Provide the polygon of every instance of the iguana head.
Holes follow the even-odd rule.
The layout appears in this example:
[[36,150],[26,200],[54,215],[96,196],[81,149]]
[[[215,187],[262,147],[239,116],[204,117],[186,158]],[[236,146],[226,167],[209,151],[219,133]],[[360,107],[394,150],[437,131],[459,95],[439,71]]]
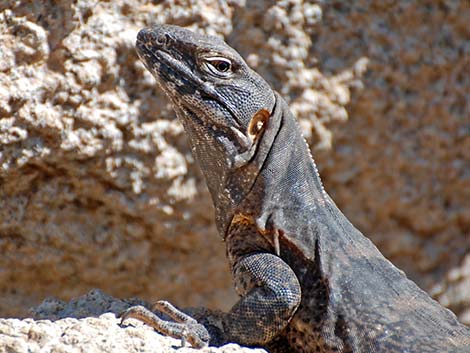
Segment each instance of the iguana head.
[[275,107],[275,94],[265,80],[252,70],[248,66],[239,54],[219,38],[197,34],[180,27],[165,25],[142,29],[137,36],[136,48],[139,56],[147,68],[155,77],[159,85],[169,98],[189,137],[193,152],[204,174],[216,208],[216,221],[220,233],[224,235],[234,209],[254,183],[269,147],[269,143],[262,145],[271,123],[270,119]]

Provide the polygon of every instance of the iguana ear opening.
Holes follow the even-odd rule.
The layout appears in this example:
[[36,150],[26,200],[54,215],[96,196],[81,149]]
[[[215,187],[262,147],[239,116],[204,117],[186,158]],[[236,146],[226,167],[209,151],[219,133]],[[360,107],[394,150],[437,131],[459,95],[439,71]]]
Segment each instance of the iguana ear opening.
[[258,143],[266,128],[270,117],[269,111],[265,109],[260,109],[252,118],[248,126],[247,132],[249,137],[251,141],[249,148],[244,152],[240,154],[235,157],[234,166],[238,168],[244,165],[250,161],[254,156],[258,147]]
[[264,131],[268,122],[270,115],[269,111],[265,109],[261,109],[253,116],[248,126],[248,131],[247,131],[250,138],[254,141],[258,139]]

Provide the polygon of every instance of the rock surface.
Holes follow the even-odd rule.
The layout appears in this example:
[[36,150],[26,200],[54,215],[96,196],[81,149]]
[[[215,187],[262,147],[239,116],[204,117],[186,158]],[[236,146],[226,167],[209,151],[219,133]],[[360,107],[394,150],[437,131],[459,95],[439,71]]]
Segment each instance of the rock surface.
[[[182,348],[180,340],[162,336],[149,327],[136,320],[129,319],[120,326],[120,320],[115,316],[133,304],[138,304],[136,300],[121,300],[113,298],[97,290],[92,290],[88,294],[66,303],[57,299],[49,298],[33,311],[37,319],[0,319],[0,353],[8,353],[15,352],[19,353],[52,352],[76,353],[81,352],[87,353],[142,352],[175,352],[188,353],[196,351],[187,345]],[[266,350],[243,348],[233,343],[219,348],[209,347],[197,351],[203,353],[250,353],[266,353]]]
[[[46,2],[2,1],[0,14],[0,316],[27,317],[29,308],[51,295],[67,300],[97,287],[117,297],[137,296],[147,300],[168,299],[180,306],[205,306],[228,309],[236,299],[224,255],[223,245],[215,231],[211,202],[201,175],[192,158],[182,130],[168,103],[138,60],[133,47],[137,30],[153,23],[171,23],[222,36],[244,56],[251,65],[288,99],[311,145],[328,192],[349,217],[396,264],[426,290],[470,325],[470,183],[468,169],[470,141],[466,95],[470,89],[469,78],[465,71],[465,53],[469,53],[464,1],[368,2],[237,1],[159,2],[152,4],[131,0],[104,2],[88,0]],[[31,320],[17,323],[22,333],[32,325]],[[94,317],[73,323],[92,326]]]

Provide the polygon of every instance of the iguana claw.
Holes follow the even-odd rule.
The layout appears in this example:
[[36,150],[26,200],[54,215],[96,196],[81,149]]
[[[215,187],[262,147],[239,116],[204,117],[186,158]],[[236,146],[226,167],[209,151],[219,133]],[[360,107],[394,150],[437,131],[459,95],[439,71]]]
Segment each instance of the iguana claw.
[[159,301],[152,306],[152,310],[157,310],[171,317],[175,322],[163,320],[154,313],[143,306],[135,306],[131,307],[121,314],[121,326],[127,318],[133,318],[141,321],[152,327],[160,333],[181,340],[183,347],[188,341],[194,348],[202,348],[208,345],[210,337],[208,332],[204,326],[200,324],[193,318],[182,312],[166,301]]

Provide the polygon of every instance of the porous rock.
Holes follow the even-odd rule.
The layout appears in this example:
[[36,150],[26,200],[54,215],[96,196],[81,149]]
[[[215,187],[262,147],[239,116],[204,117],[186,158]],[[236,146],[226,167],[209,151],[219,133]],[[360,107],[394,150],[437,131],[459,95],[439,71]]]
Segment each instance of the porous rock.
[[[103,2],[86,0],[50,2],[2,1],[0,13],[0,316],[27,317],[29,308],[52,295],[67,301],[97,287],[117,297],[137,296],[147,300],[168,299],[181,306],[202,306],[227,309],[236,301],[221,241],[214,228],[212,205],[201,174],[193,160],[182,129],[165,97],[138,59],[133,46],[138,29],[156,23],[172,23],[223,37],[289,101],[317,160],[326,188],[343,211],[387,256],[421,286],[459,315],[461,320],[470,324],[470,224],[468,164],[470,147],[466,96],[470,87],[465,62],[468,45],[464,1],[384,2],[237,1],[159,2],[152,4],[134,0]],[[12,321],[25,329],[33,326],[31,321]],[[87,325],[86,318],[73,323]]]
[[[0,353],[33,353],[37,352],[90,353],[146,352],[151,353],[181,352],[186,353],[195,352],[189,345],[181,346],[182,341],[160,335],[148,326],[137,320],[129,319],[121,324],[118,314],[130,306],[138,304],[147,305],[137,299],[122,300],[111,297],[98,290],[92,290],[87,294],[74,299],[67,303],[55,298],[48,298],[40,305],[32,310],[35,319],[31,318],[22,320],[16,319],[0,319]],[[197,351],[203,353],[266,353],[266,350],[244,348],[234,344],[229,344],[219,348],[207,347]]]

